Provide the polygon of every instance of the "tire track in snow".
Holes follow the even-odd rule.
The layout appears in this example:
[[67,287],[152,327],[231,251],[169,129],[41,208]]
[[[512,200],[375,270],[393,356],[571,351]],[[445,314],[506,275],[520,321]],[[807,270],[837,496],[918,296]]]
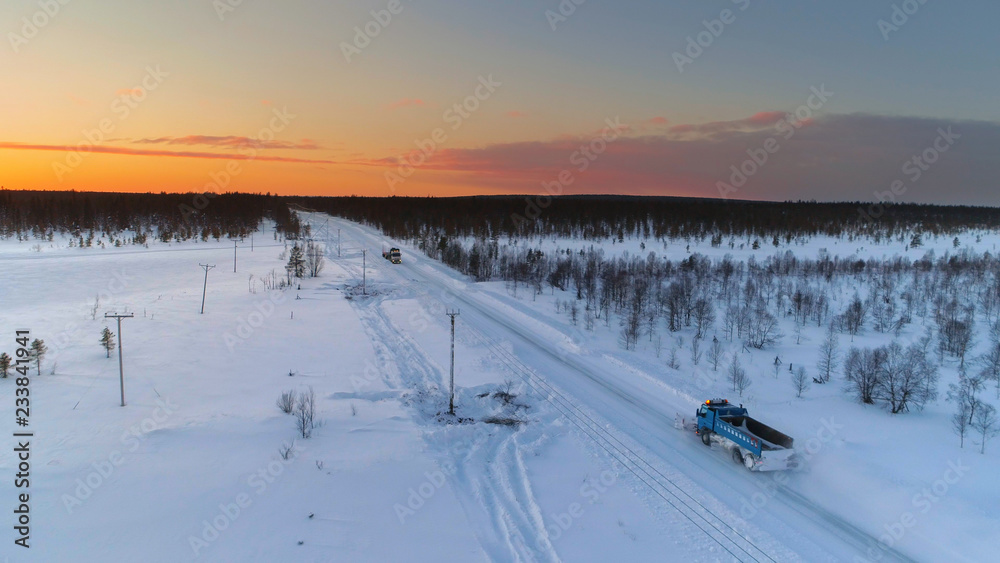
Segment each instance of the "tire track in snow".
[[[481,438],[471,452],[461,460],[452,480],[453,489],[467,513],[471,510],[485,510],[487,519],[493,524],[488,534],[481,528],[475,528],[484,550],[494,561],[561,561],[552,547],[536,547],[535,540],[545,534],[541,511],[534,499],[517,440],[522,431],[498,428],[491,432],[480,429]],[[351,302],[378,354],[380,350],[393,361],[381,363],[380,368],[392,366],[393,375],[385,374],[383,378],[389,386],[397,385],[429,395],[438,394],[439,382],[443,381],[444,370],[425,353],[412,337],[400,331],[386,314],[382,307],[393,298],[387,294],[369,298],[352,297]],[[360,276],[361,272],[345,263],[336,262],[351,273]],[[428,425],[425,416],[417,419]]]

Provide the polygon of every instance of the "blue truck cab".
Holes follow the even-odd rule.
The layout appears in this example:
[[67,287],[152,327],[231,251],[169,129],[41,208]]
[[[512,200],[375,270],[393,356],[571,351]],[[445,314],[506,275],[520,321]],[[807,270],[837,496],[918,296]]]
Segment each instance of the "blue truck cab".
[[710,446],[715,443],[731,451],[732,459],[752,471],[767,471],[789,469],[798,467],[798,461],[793,448],[794,440],[785,434],[749,416],[748,411],[741,405],[737,406],[724,399],[709,399],[696,410],[696,431],[705,445]]

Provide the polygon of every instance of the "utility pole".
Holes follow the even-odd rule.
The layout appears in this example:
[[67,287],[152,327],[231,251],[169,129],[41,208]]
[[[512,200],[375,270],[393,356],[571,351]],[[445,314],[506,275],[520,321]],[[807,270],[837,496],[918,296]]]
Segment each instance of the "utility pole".
[[363,294],[366,295],[366,249],[363,249]]
[[124,386],[123,363],[122,341],[121,332],[121,322],[123,318],[133,318],[133,313],[123,314],[118,314],[106,313],[105,318],[113,318],[117,319],[118,337],[119,365],[120,369],[121,404],[122,407],[126,406]]
[[342,229],[338,228],[338,258],[342,257],[341,256],[341,230]]
[[450,310],[446,313],[451,319],[451,356],[450,379],[450,389],[449,414],[454,415],[454,377],[455,355],[455,317],[461,313],[456,310]]
[[251,233],[251,252],[253,252],[254,248],[254,242],[253,233]]
[[204,314],[205,297],[207,289],[207,276],[209,270],[215,267],[215,265],[199,264],[201,267],[205,268],[205,279],[203,287],[203,297],[201,307],[201,314]]
[[237,242],[234,238],[233,243],[234,241],[234,273],[238,272],[237,271]]

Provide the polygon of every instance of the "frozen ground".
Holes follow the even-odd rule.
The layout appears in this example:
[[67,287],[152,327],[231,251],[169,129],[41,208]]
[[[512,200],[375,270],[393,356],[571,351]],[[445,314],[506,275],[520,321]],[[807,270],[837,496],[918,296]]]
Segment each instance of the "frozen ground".
[[[404,263],[394,267],[377,256],[384,239],[367,228],[321,216],[307,216],[317,234],[342,229],[342,258],[333,254],[322,275],[285,292],[265,291],[259,280],[273,270],[283,273],[285,245],[259,233],[254,250],[241,244],[237,274],[232,272],[232,242],[150,243],[150,248],[68,249],[64,243],[0,242],[0,264],[6,282],[0,290],[0,351],[14,351],[14,330],[27,328],[50,345],[40,376],[32,376],[31,549],[16,547],[10,524],[0,534],[0,554],[14,561],[487,561],[744,561],[989,560],[1000,532],[996,453],[959,450],[946,422],[950,407],[942,401],[921,413],[898,417],[853,405],[832,385],[797,399],[784,373],[776,380],[768,373],[771,350],[746,359],[755,383],[744,403],[763,420],[816,447],[805,472],[753,475],[671,426],[675,412],[692,412],[698,400],[727,391],[722,375],[689,365],[670,371],[647,344],[635,353],[619,350],[616,329],[582,331],[555,312],[556,295],[511,297],[502,284],[475,284],[404,247]],[[315,390],[321,426],[283,461],[278,451],[296,438],[295,422],[274,405],[282,390]],[[98,344],[104,310],[127,310],[136,314],[123,325],[128,407],[120,408],[117,364]],[[0,509],[10,516],[15,504],[13,438],[0,451]],[[457,309],[456,418],[447,414],[450,309]],[[14,432],[13,380],[0,380],[0,426]],[[785,340],[779,353],[788,361],[814,363],[809,347]],[[198,263],[211,263],[205,315],[199,314],[204,273]],[[519,426],[485,424],[482,419],[493,415],[523,420]],[[508,379],[516,396],[509,404],[493,396]],[[366,295],[361,293],[362,249],[367,249]],[[831,241],[811,241],[801,255],[828,246]],[[879,546],[875,539],[898,529],[902,532]],[[968,467],[957,480],[948,463]],[[103,295],[95,318],[90,314],[97,294]],[[803,335],[814,347],[819,331]]]

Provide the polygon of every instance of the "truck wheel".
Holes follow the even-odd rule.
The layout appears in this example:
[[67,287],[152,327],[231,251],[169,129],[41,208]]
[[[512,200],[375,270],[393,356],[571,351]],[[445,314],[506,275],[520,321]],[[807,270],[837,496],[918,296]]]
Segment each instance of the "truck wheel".
[[744,457],[743,462],[744,466],[750,471],[753,471],[755,464],[755,459],[753,455],[749,453]]
[[735,463],[742,465],[744,464],[744,460],[739,448],[734,448],[732,451],[732,456]]
[[711,446],[711,432],[707,430],[703,430],[700,434],[702,442],[707,446]]

